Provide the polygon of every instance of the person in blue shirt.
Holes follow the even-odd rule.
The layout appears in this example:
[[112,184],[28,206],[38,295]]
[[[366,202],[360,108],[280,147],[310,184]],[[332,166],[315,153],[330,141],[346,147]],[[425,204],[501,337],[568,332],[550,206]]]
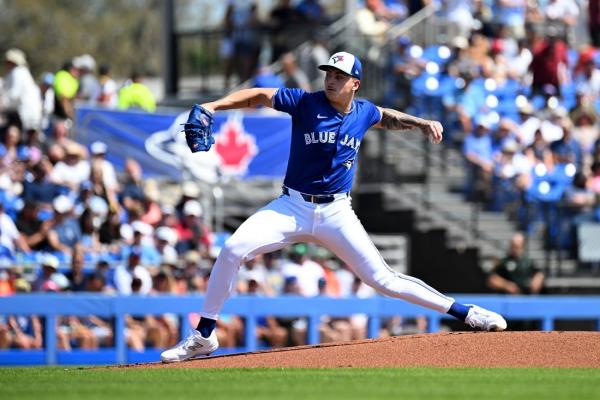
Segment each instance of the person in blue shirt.
[[468,199],[481,201],[485,202],[491,200],[492,177],[494,162],[493,155],[492,138],[490,134],[491,125],[485,116],[477,118],[475,124],[475,128],[473,132],[465,136],[463,144],[463,154],[465,158],[466,165],[465,188],[465,193]]
[[362,67],[358,58],[346,52],[338,52],[330,57],[328,62],[318,67],[326,72],[323,91],[312,92],[291,88],[257,88],[240,90],[213,102],[202,104],[210,112],[263,105],[289,114],[292,119],[290,154],[281,195],[247,219],[225,243],[212,270],[198,325],[195,331],[177,345],[161,354],[162,362],[175,362],[214,352],[218,347],[215,327],[221,308],[235,285],[237,272],[241,263],[263,253],[275,251],[296,242],[316,242],[330,249],[366,283],[385,295],[398,298],[451,315],[474,327],[486,330],[505,330],[506,322],[500,315],[476,306],[459,304],[418,279],[395,272],[388,267],[352,209],[349,194],[351,188],[360,146],[366,131],[372,127],[394,130],[418,129],[434,143],[442,141],[442,125],[438,122],[414,117],[392,109],[379,107],[367,100],[354,98],[361,85]]

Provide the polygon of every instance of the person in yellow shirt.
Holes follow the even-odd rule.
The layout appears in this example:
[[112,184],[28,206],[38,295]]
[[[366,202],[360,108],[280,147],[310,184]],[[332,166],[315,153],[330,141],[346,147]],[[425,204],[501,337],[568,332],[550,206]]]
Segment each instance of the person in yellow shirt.
[[134,72],[131,77],[131,83],[120,90],[118,96],[118,108],[123,109],[138,108],[150,112],[154,112],[156,109],[156,101],[152,93],[147,86],[142,83],[142,78],[141,74]]
[[53,85],[55,96],[55,116],[61,119],[74,118],[74,102],[79,86],[79,69],[70,61],[65,63],[61,70],[56,73],[54,78]]

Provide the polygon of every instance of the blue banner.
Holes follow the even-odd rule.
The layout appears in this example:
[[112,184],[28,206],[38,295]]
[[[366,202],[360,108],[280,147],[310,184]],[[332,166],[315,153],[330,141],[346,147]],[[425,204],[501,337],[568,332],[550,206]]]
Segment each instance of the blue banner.
[[179,114],[132,112],[90,108],[77,108],[76,129],[78,141],[88,146],[95,141],[102,141],[108,145],[107,159],[122,171],[126,158],[132,158],[140,163],[145,176],[165,177],[178,180],[188,176],[208,182],[215,182],[224,177],[238,177],[244,179],[256,177],[280,178],[284,175],[289,154],[291,120],[287,114],[260,112],[221,112],[216,114],[214,127],[215,143],[209,152],[191,153],[187,146],[181,125],[187,120],[189,110]]

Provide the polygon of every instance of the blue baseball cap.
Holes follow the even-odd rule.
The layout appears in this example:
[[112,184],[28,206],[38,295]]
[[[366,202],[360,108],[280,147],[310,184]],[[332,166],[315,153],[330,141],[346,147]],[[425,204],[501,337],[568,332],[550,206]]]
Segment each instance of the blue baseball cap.
[[326,71],[332,68],[337,69],[342,72],[355,78],[360,80],[362,77],[362,65],[359,59],[355,56],[349,53],[345,52],[339,52],[332,55],[329,59],[328,63],[319,65],[318,69]]
[[402,35],[397,38],[397,44],[405,47],[411,45],[412,43],[411,38],[405,35]]

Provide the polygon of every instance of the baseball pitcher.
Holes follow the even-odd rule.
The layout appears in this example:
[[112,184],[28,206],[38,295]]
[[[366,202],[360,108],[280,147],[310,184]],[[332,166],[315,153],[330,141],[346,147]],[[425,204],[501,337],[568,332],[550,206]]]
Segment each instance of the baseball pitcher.
[[274,88],[243,89],[213,102],[194,106],[185,125],[186,140],[192,152],[209,150],[214,140],[211,133],[213,112],[261,105],[290,114],[292,118],[291,148],[281,196],[259,210],[242,224],[225,244],[213,267],[199,323],[196,330],[174,347],[163,352],[161,358],[163,362],[176,362],[214,352],[218,347],[215,328],[219,313],[234,286],[238,269],[241,263],[262,253],[271,252],[297,242],[315,242],[328,248],[342,260],[366,283],[382,294],[401,299],[454,316],[475,328],[498,331],[506,329],[506,321],[500,315],[477,306],[460,304],[429,286],[421,280],[395,272],[388,267],[355,214],[351,206],[350,193],[360,146],[366,131],[373,126],[391,130],[407,130],[417,128],[434,143],[441,143],[443,127],[439,122],[421,119],[390,109],[376,106],[369,101],[354,98],[361,85],[362,67],[358,58],[346,52],[339,52],[330,57],[329,62],[318,67],[326,72],[324,90],[311,93],[300,89]]

